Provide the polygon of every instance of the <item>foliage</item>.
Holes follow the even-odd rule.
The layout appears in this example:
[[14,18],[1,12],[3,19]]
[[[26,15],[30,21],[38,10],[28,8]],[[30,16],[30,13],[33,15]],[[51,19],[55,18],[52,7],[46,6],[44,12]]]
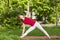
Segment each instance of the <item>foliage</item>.
[[[17,17],[18,17],[18,15],[20,14],[20,12],[22,12],[22,11],[20,11],[20,8],[17,2],[18,2],[13,0],[11,1],[11,4],[10,1],[9,2],[10,3],[8,7],[8,0],[3,0],[3,1],[1,1],[1,5],[3,6],[1,8],[2,9],[0,14],[0,23],[3,27],[13,28],[16,27],[17,28],[18,26],[21,26],[21,22],[18,22]],[[5,2],[5,5],[2,5],[2,2]],[[13,27],[10,27],[13,26]],[[3,8],[2,8],[3,7]],[[17,26],[17,27],[16,27]]]
[[[22,14],[23,16],[25,13],[24,12],[25,10],[27,10],[28,5],[27,5],[28,0],[9,0],[9,1],[8,0],[0,0],[0,25],[7,27],[7,26],[21,26],[21,22],[18,22],[17,17],[18,17],[18,15]],[[36,16],[37,16],[37,20],[42,21],[43,20],[43,17],[46,19],[44,21],[45,23],[55,23],[56,20],[55,20],[56,14],[54,10],[55,10],[54,7],[59,9],[58,10],[60,10],[60,7],[59,4],[60,4],[60,0],[29,0],[29,3],[30,3],[30,10],[33,11],[36,13]],[[16,25],[17,23],[18,25]],[[8,25],[6,26],[6,25]],[[59,11],[58,11],[59,12]],[[59,13],[58,13],[59,14]],[[54,19],[53,18],[54,18]],[[55,20],[55,21],[54,20]]]
[[[51,19],[52,17],[56,17],[56,14],[54,10],[55,10],[54,7],[57,8],[59,3],[60,3],[60,0],[37,0],[38,1],[34,0],[34,2],[32,1],[33,2],[33,6],[30,7],[32,8],[32,11],[35,11],[36,12],[37,20],[43,20],[43,16],[45,19],[44,21],[46,23],[47,22],[53,23],[54,22],[55,23],[56,21],[53,20],[53,19]],[[52,22],[49,21],[53,20]],[[58,14],[59,14],[59,13]],[[55,19],[56,20],[56,19]]]

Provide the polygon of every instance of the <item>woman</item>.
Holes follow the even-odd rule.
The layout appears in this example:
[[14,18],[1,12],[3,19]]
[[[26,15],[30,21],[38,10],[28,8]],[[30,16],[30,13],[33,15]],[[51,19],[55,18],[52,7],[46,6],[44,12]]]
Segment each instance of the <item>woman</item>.
[[30,25],[31,26],[21,37],[20,35],[21,38],[25,37],[28,33],[35,29],[36,27],[40,30],[46,35],[47,35],[48,38],[50,38],[50,36],[48,34],[42,27],[37,21],[32,19],[28,17],[25,17],[21,15],[18,16],[19,22],[21,19],[23,23],[26,24]]

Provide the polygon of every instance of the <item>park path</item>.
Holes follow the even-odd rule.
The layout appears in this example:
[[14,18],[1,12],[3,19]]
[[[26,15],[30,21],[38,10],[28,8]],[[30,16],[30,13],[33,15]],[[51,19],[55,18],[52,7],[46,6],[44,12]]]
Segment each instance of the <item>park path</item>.
[[[41,24],[42,26],[47,27],[53,27],[57,25],[55,24]],[[60,25],[60,24],[58,24],[58,28]]]

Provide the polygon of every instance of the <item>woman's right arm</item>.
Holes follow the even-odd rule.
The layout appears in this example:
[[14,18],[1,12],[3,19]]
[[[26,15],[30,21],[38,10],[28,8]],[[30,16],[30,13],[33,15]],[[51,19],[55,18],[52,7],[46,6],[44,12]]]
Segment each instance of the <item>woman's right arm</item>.
[[22,28],[23,26],[22,35],[23,35],[25,31],[25,24],[23,22]]

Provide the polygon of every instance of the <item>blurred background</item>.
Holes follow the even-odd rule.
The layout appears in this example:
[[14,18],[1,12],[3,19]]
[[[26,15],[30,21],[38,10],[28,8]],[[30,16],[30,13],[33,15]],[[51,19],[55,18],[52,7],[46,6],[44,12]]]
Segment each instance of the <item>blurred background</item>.
[[[21,26],[21,22],[18,22],[17,17],[18,17],[18,15],[22,14],[21,15],[26,15],[26,14],[30,14],[30,16],[31,18],[35,19],[41,23],[43,24],[56,24],[57,27],[60,24],[60,0],[0,0],[0,25],[4,27],[5,26],[5,27],[11,27],[11,26]],[[25,11],[28,11],[27,13]],[[29,12],[29,13],[28,13]],[[14,28],[14,27],[13,27]]]

